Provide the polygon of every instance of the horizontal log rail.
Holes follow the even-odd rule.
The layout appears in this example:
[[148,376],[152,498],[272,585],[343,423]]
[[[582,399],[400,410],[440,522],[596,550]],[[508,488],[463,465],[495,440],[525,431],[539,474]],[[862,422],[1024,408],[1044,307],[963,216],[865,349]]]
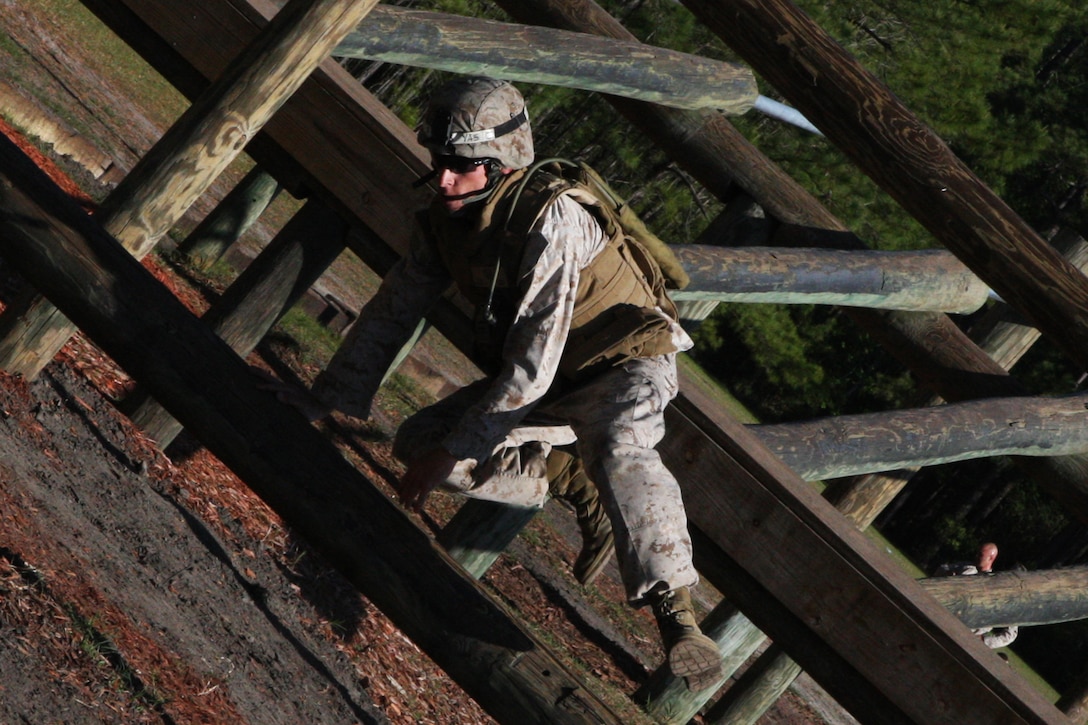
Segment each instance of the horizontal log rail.
[[997,398],[897,411],[827,417],[802,422],[748,426],[757,438],[803,478],[812,481],[1002,455],[1053,457],[1088,453],[1088,393],[1068,396]]
[[362,58],[414,66],[606,93],[679,108],[720,110],[731,115],[742,115],[752,108],[759,94],[754,75],[747,67],[635,42],[612,40],[597,36],[539,27],[380,5],[332,53],[341,58]]
[[713,300],[725,302],[796,304],[820,304],[902,310],[929,311],[966,314],[980,309],[990,297],[987,286],[953,255],[945,250],[890,252],[863,250],[789,249],[774,247],[724,247],[691,244],[671,246],[691,280],[686,288],[669,293],[677,301]]
[[1066,569],[1034,571],[1007,571],[969,576],[933,577],[920,580],[921,586],[958,617],[969,627],[1054,624],[1088,618],[1088,567],[1080,566]]

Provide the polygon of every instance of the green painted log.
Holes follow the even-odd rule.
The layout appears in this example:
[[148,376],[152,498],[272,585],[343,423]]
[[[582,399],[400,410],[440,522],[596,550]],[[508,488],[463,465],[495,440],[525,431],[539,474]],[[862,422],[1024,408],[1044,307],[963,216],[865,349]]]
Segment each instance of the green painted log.
[[749,426],[754,435],[804,479],[814,481],[866,473],[1003,455],[1054,457],[1088,453],[1088,394],[1080,394],[1057,397],[1037,397],[995,398],[905,410],[829,417],[794,423]]
[[801,667],[787,656],[781,647],[772,643],[737,681],[706,713],[704,720],[707,724],[736,725],[757,722],[776,701],[801,672]]
[[283,188],[271,174],[259,166],[255,166],[222,200],[178,246],[178,252],[186,256],[195,267],[204,270],[209,270],[255,222]]
[[[242,357],[248,355],[273,326],[305,293],[344,249],[349,226],[319,201],[314,200],[307,203],[283,228],[202,317],[202,321]],[[123,401],[122,408],[135,423],[164,450],[182,430],[182,425],[141,385]]]
[[1088,565],[1061,569],[1034,571],[1006,571],[985,575],[941,577],[931,577],[919,581],[923,588],[971,628],[1017,625],[1027,626],[1053,624],[1088,619]]
[[990,296],[986,285],[949,252],[942,250],[887,252],[864,250],[786,249],[773,247],[735,248],[692,244],[671,246],[690,279],[687,287],[669,294],[677,301],[700,300],[787,304],[820,304],[887,309],[971,313],[982,307]]
[[486,75],[503,79],[588,90],[688,109],[709,108],[739,116],[751,109],[759,94],[754,75],[745,67],[631,41],[608,40],[598,36],[538,27],[379,5],[333,52],[338,57],[368,59],[474,75]]

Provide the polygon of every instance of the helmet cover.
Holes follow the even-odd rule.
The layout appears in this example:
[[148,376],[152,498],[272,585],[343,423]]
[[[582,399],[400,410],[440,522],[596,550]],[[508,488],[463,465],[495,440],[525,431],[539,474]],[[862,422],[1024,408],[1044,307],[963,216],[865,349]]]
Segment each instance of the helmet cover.
[[534,159],[533,141],[525,103],[521,93],[509,82],[488,78],[474,77],[457,79],[446,84],[436,91],[429,104],[417,137],[420,143],[437,155],[451,155],[469,158],[494,158],[505,168],[517,169],[527,167]]

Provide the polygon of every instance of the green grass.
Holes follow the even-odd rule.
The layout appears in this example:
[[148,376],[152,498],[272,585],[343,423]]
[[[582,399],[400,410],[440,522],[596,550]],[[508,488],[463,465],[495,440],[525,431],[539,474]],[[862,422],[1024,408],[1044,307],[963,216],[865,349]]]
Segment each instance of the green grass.
[[[164,125],[171,125],[189,106],[188,101],[134,51],[111,31],[78,0],[29,0],[28,4],[38,16],[48,19],[54,25],[78,40],[78,45],[87,51],[85,56],[88,67],[116,84],[125,97],[138,101],[139,105],[152,120]],[[114,108],[97,109],[110,114],[116,113]]]

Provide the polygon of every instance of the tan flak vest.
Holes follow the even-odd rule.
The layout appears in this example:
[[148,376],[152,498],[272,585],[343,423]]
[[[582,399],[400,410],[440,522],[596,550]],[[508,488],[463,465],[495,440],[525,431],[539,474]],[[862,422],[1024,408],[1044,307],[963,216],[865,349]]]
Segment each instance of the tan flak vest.
[[670,320],[653,308],[657,307],[674,321],[678,318],[676,308],[665,292],[665,284],[658,265],[640,244],[629,237],[590,191],[550,173],[538,171],[523,185],[524,169],[505,176],[478,215],[465,219],[449,216],[438,199],[424,219],[435,237],[439,253],[462,294],[476,307],[476,348],[486,364],[496,365],[501,358],[502,346],[522,295],[516,276],[521,268],[526,236],[551,202],[566,194],[584,206],[596,219],[609,239],[604,249],[580,272],[572,324],[560,363],[560,375],[570,380],[580,380],[602,369],[635,358],[651,357],[676,351]]

